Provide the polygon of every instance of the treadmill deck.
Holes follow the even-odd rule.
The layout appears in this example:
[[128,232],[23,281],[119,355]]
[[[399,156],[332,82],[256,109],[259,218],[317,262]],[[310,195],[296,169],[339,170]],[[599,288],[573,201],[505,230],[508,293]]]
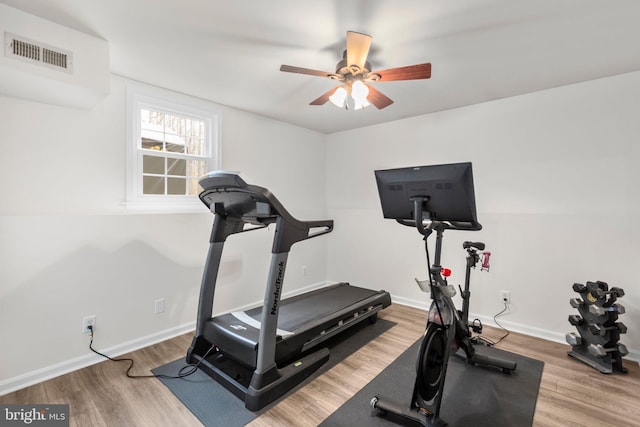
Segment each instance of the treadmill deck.
[[[352,286],[347,283],[339,283],[282,300],[279,307],[278,332],[276,339],[276,363],[280,365],[295,358],[308,349],[312,348],[339,332],[376,314],[391,303],[389,295],[386,291],[378,291]],[[219,348],[222,354],[249,368],[255,368],[259,338],[262,307],[257,307],[240,313],[229,313],[209,319],[204,328],[204,337]]]

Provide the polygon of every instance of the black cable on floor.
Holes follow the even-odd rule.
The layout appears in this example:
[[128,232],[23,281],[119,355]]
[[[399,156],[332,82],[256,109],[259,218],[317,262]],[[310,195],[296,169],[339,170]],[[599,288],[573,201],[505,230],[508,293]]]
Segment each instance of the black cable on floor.
[[[134,364],[134,360],[130,358],[113,358],[98,351],[93,348],[93,341],[94,335],[92,326],[89,326],[90,334],[90,338],[89,349],[93,352],[113,362],[129,362],[129,366],[126,372],[126,377],[134,379],[150,378],[169,379],[178,379],[186,377],[196,372],[199,365],[208,355],[213,350],[215,346],[212,346],[196,364],[187,364],[180,369],[177,376],[171,376],[162,374],[140,375],[133,375],[130,373]],[[189,371],[183,372],[186,368],[191,368]]]
[[480,343],[489,346],[494,346],[498,344],[502,341],[509,336],[510,332],[500,324],[497,320],[497,318],[505,313],[508,309],[508,304],[504,301],[504,309],[495,315],[494,315],[493,319],[496,325],[501,329],[507,333],[500,337],[497,341],[493,341],[484,337],[478,335],[471,338],[472,342]]

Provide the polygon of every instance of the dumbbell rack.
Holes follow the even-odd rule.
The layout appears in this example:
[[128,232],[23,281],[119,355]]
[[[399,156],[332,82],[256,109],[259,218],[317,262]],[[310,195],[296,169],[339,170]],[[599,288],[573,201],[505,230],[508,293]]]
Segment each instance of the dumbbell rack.
[[570,298],[570,305],[579,310],[579,315],[573,314],[569,316],[569,322],[576,327],[579,335],[574,332],[566,334],[566,340],[573,348],[568,354],[603,373],[611,373],[615,370],[626,374],[627,370],[622,364],[622,357],[629,353],[626,346],[618,342],[621,334],[626,333],[627,329],[623,323],[617,321],[619,314],[625,313],[625,307],[615,301],[624,295],[623,289],[615,287],[609,288],[607,283],[600,281],[583,283],[574,283],[573,290],[580,294],[581,298]]

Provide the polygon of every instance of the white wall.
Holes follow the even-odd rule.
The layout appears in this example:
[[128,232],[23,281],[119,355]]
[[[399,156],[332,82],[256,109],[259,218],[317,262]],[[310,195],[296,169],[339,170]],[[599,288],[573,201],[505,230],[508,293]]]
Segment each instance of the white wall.
[[600,280],[624,289],[627,295],[619,301],[628,309],[620,318],[630,330],[622,339],[637,360],[640,352],[640,292],[636,281],[637,243],[640,237],[640,201],[638,197],[640,148],[640,72],[638,72],[336,134],[327,136],[327,209],[338,225],[329,239],[328,278],[390,290],[395,300],[428,307],[428,296],[418,291],[412,277],[426,278],[427,267],[421,237],[416,231],[382,218],[373,170],[389,168],[466,161],[473,161],[478,217],[484,228],[479,232],[445,232],[442,264],[454,268],[453,283],[464,283],[464,253],[461,243],[466,240],[482,240],[492,254],[491,272],[473,272],[471,310],[486,321],[503,308],[499,300],[499,290],[510,290],[513,304],[502,324],[513,329],[564,342],[564,334],[576,330],[567,321],[568,314],[578,314],[569,304],[573,283]]
[[[210,213],[194,214],[127,214],[124,209],[125,185],[125,78],[111,76],[111,95],[91,111],[54,106],[0,96],[0,319],[0,394],[96,360],[88,351],[88,336],[81,333],[82,316],[97,315],[95,347],[119,353],[194,327],[199,287],[212,221]],[[229,108],[222,107],[222,136],[223,168],[241,171],[248,181],[269,188],[293,215],[301,219],[326,219],[324,135]],[[262,230],[229,238],[223,257],[215,312],[225,311],[263,299],[273,231]],[[289,259],[285,292],[324,282],[326,275],[326,238],[295,244]],[[166,313],[154,315],[154,300],[166,298]],[[302,266],[306,266],[306,276],[302,276]]]
[[[223,168],[242,171],[248,181],[270,188],[293,214],[302,219],[336,219],[333,234],[296,245],[290,256],[285,287],[289,291],[331,280],[390,290],[395,300],[427,307],[428,298],[417,290],[412,277],[427,277],[422,242],[415,231],[382,218],[373,173],[373,169],[471,160],[474,166],[479,218],[485,228],[477,233],[450,232],[445,235],[443,263],[454,268],[454,282],[462,282],[464,259],[462,240],[484,240],[493,254],[491,272],[473,273],[471,310],[486,320],[499,311],[498,290],[512,291],[512,309],[502,323],[514,329],[562,341],[565,333],[572,330],[566,317],[576,311],[568,305],[572,283],[601,279],[628,292],[621,301],[628,313],[620,317],[630,330],[622,339],[637,357],[640,345],[639,297],[634,272],[640,203],[635,195],[640,173],[635,165],[639,153],[640,73],[634,73],[328,136],[235,110],[223,107]],[[0,394],[96,360],[87,350],[88,337],[80,333],[82,316],[97,314],[96,347],[119,353],[192,328],[212,217],[208,214],[131,215],[124,212],[125,140],[125,78],[112,76],[110,96],[90,112],[0,97],[0,335]],[[261,300],[270,256],[271,234],[266,230],[230,239],[225,250],[215,311],[224,311]],[[153,300],[166,297],[168,311],[159,315],[153,314]]]

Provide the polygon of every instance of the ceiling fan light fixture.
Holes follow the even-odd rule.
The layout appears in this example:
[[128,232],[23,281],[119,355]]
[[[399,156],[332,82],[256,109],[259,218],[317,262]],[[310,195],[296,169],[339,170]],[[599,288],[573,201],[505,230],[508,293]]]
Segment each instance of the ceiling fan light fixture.
[[369,92],[368,87],[360,80],[355,80],[352,85],[351,96],[354,102],[354,109],[357,110],[363,109],[370,105],[367,99]]
[[334,105],[340,108],[344,108],[346,104],[347,96],[347,92],[344,86],[342,86],[337,88],[333,95],[330,96],[329,99]]
[[357,110],[361,110],[372,104],[367,99],[369,92],[369,88],[364,84],[362,80],[348,80],[345,84],[336,88],[333,94],[328,98],[336,107],[341,108]]

